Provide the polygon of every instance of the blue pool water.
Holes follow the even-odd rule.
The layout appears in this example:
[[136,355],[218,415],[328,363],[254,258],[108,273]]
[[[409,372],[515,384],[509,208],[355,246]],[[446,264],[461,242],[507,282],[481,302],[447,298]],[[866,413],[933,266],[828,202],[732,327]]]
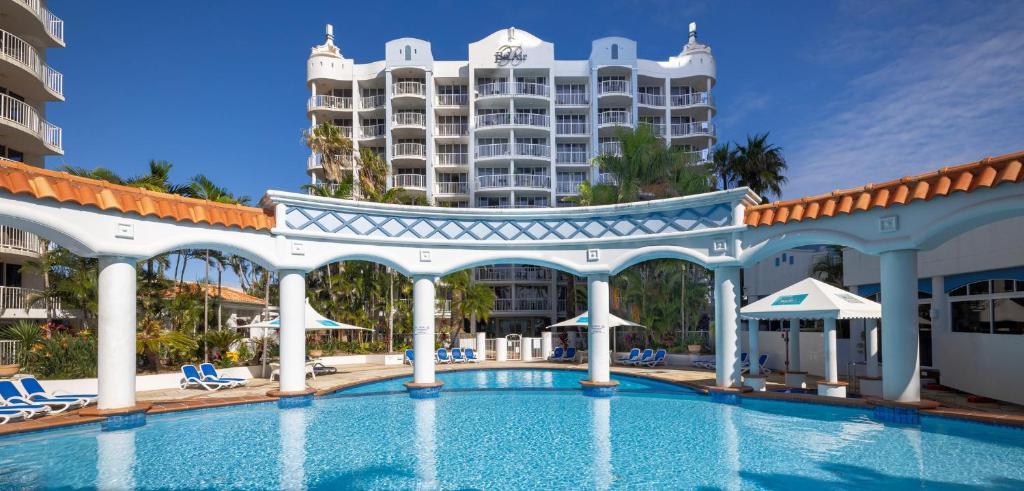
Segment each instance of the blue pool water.
[[[954,489],[1024,489],[1024,431],[930,417],[919,427],[886,426],[872,421],[864,410],[746,399],[741,406],[720,405],[680,387],[621,376],[622,390],[610,399],[584,397],[578,389],[579,372],[527,370],[449,372],[438,376],[449,390],[436,399],[415,400],[400,392],[403,379],[360,386],[314,401],[310,407],[290,409],[264,404],[151,416],[146,427],[102,434],[95,426],[0,438],[0,489],[64,488],[215,489],[524,489]],[[539,390],[469,390],[503,386],[508,389],[533,387]]]

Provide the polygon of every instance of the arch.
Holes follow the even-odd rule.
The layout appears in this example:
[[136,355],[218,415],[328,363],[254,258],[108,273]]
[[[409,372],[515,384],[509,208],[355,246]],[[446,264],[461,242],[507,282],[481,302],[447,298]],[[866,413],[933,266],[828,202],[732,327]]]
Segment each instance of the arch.
[[611,45],[611,59],[615,60],[619,59],[619,46],[616,42]]
[[956,237],[979,227],[1007,219],[1024,216],[1024,199],[1018,194],[994,199],[970,206],[955,209],[952,213],[942,215],[922,227],[922,235],[915,244],[922,250],[932,249]]
[[329,259],[319,261],[309,270],[311,271],[333,263],[347,261],[365,261],[383,265],[395,270],[405,276],[410,277],[415,276],[406,266],[389,258],[385,255],[379,255],[362,252],[354,252],[350,253],[342,253],[329,256]]
[[765,237],[755,244],[743,249],[738,258],[742,267],[749,267],[766,258],[795,247],[814,245],[834,245],[852,248],[862,253],[871,254],[866,241],[852,234],[825,229],[813,229],[794,232],[787,232],[781,229],[778,234]]
[[[695,263],[705,267],[709,267],[718,262],[704,254],[687,248],[672,246],[658,246],[641,248],[633,251],[619,259],[612,267],[611,274],[614,275],[630,267],[650,260],[663,259],[676,259]],[[733,258],[725,258],[731,261]]]
[[255,248],[250,247],[245,243],[238,241],[200,240],[172,240],[163,242],[156,247],[150,257],[156,256],[184,249],[208,249],[242,257],[258,264],[262,267],[273,270],[278,268],[274,260]]
[[0,225],[4,225],[31,233],[69,250],[76,255],[86,257],[95,257],[97,253],[93,245],[84,237],[80,238],[69,233],[69,228],[63,223],[48,223],[39,220],[29,219],[8,214],[1,214],[0,219]]
[[507,251],[508,255],[496,257],[488,257],[485,259],[473,259],[458,263],[444,270],[443,274],[450,274],[462,270],[485,266],[498,265],[527,265],[544,267],[577,276],[585,276],[588,271],[581,271],[577,265],[567,261],[560,260],[553,258],[543,258],[516,256],[516,251]]

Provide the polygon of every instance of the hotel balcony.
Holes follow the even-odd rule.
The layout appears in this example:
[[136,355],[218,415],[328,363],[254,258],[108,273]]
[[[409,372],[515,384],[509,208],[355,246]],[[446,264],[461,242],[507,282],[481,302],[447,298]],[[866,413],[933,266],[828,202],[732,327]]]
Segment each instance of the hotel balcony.
[[495,300],[493,308],[493,312],[546,312],[550,310],[550,300],[546,298],[528,299],[508,299],[500,298]]
[[545,144],[538,144],[516,143],[514,146],[514,156],[531,159],[550,160],[550,146]]
[[613,174],[609,173],[600,173],[597,180],[598,184],[602,184],[615,186],[618,185],[618,180]]
[[708,92],[695,92],[687,94],[672,95],[670,101],[673,108],[681,108],[697,106],[713,106],[713,100],[712,95]]
[[416,190],[423,191],[426,189],[425,182],[425,176],[421,174],[394,174],[392,177],[392,183],[393,187],[406,189],[407,190]]
[[425,114],[418,112],[395,112],[392,116],[392,122],[394,127],[409,127],[426,129],[426,118]]
[[[318,154],[311,154],[307,159],[307,171],[318,170],[322,170],[324,162],[323,163],[322,155]],[[354,159],[352,155],[336,155],[336,161],[344,168],[351,169]]]
[[20,149],[28,153],[48,155],[62,155],[62,129],[40,118],[36,109],[26,103],[5,94],[0,94],[0,123],[18,131],[5,134],[7,146]]
[[468,94],[437,94],[437,105],[451,107],[468,105]]
[[4,11],[4,15],[12,25],[16,25],[32,32],[32,37],[43,41],[48,41],[48,47],[65,47],[64,38],[63,21],[43,6],[39,0],[13,0],[15,7]]
[[556,122],[556,134],[559,136],[572,136],[574,135],[585,136],[589,134],[589,125],[585,122]]
[[585,93],[564,93],[556,93],[555,101],[557,106],[585,106],[589,105],[589,96]]
[[651,94],[642,92],[637,94],[637,99],[638,105],[648,106],[655,107],[665,107],[665,96],[660,94]]
[[512,114],[505,112],[507,113],[502,113],[482,114],[475,116],[475,123],[477,128],[483,128],[501,126],[507,126],[511,125]]
[[556,165],[589,165],[587,152],[583,151],[556,151]]
[[550,93],[549,85],[529,82],[516,82],[514,85],[515,95],[520,96],[528,96],[548,98]]
[[441,195],[464,195],[469,193],[469,187],[468,182],[438,182],[435,186],[435,193]]
[[0,253],[9,253],[33,257],[37,257],[44,252],[45,241],[41,240],[37,235],[15,228],[0,225]]
[[517,126],[533,127],[547,129],[550,127],[550,118],[547,114],[524,113],[514,113],[513,124]]
[[468,123],[442,123],[436,125],[434,136],[445,137],[460,137],[468,135]]
[[32,299],[41,295],[41,291],[27,288],[6,286],[0,286],[0,318],[7,319],[47,319],[49,311],[60,312],[62,316],[68,314],[61,311],[61,304],[59,298],[49,298],[36,302],[31,302]]
[[337,111],[350,111],[352,108],[352,97],[341,97],[325,95],[310,96],[307,106],[308,111],[320,110]]
[[584,181],[564,180],[559,179],[556,183],[556,194],[564,196],[572,196],[579,195],[579,186]]
[[665,137],[666,125],[662,123],[654,123],[641,121],[637,124],[640,126],[644,126],[648,128],[657,136]]
[[396,143],[392,145],[392,151],[391,158],[417,159],[425,159],[426,155],[425,149],[425,145],[421,143],[406,142],[402,143]]
[[600,142],[599,145],[599,155],[615,155],[622,156],[621,142]]
[[378,95],[366,96],[360,98],[360,105],[359,110],[373,110],[383,108],[386,104],[386,97],[383,93]]
[[4,70],[5,76],[4,84],[8,89],[12,89],[32,100],[57,101],[63,101],[63,75],[43,62],[42,58],[36,48],[19,37],[6,31],[0,30],[0,67],[9,68]]
[[446,153],[436,153],[436,166],[466,166],[468,163],[468,154],[459,152],[452,153],[450,152]]
[[630,126],[632,117],[631,112],[627,111],[606,111],[598,113],[598,128],[615,127],[621,126],[626,127]]
[[512,92],[511,85],[507,82],[492,82],[478,85],[476,89],[476,97],[479,99],[490,97],[505,97],[510,96]]
[[493,175],[485,175],[477,177],[477,189],[495,189],[508,188],[512,187],[526,189],[539,189],[546,190],[550,188],[551,181],[550,176],[546,175],[510,174],[497,174]]
[[546,84],[535,83],[531,82],[493,82],[484,84],[478,85],[476,91],[477,99],[492,97],[502,97],[517,96],[547,98],[550,96],[550,86]]
[[692,151],[686,151],[682,152],[683,157],[690,162],[694,164],[700,164],[707,163],[711,161],[711,152],[707,149],[702,150]]
[[614,95],[620,95],[631,96],[631,85],[629,81],[623,80],[605,80],[598,83],[597,87],[599,97]]
[[380,124],[381,125],[376,125],[360,126],[360,139],[367,139],[384,138],[386,135],[386,129],[384,125]]
[[409,81],[393,82],[392,85],[392,97],[415,97],[424,98],[426,93],[426,84],[422,82]]
[[703,136],[710,136],[714,137],[716,134],[715,124],[707,121],[694,121],[696,122],[684,123],[675,123],[671,125],[672,137]]
[[546,282],[552,279],[552,269],[533,266],[519,266],[504,265],[500,266],[484,266],[473,269],[475,280],[485,282]]

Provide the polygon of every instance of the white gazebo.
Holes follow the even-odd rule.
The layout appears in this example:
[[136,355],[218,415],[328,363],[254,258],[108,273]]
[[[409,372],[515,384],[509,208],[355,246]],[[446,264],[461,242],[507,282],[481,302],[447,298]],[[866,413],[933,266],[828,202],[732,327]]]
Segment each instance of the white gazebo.
[[[786,375],[786,385],[804,387],[806,372],[800,371],[799,339],[799,319],[824,320],[824,329],[825,379],[818,384],[818,395],[845,397],[847,384],[838,380],[836,325],[837,319],[881,319],[881,305],[870,300],[812,278],[807,278],[740,309],[740,317],[748,321],[750,371],[746,378],[746,383],[757,390],[764,390],[765,384],[764,377],[760,374],[757,320],[788,320],[790,333],[790,365]],[[877,322],[867,333],[867,345],[869,357],[869,377],[872,373],[870,359],[874,359],[874,372],[877,372]]]
[[[574,317],[549,326],[545,329],[550,330],[563,327],[571,327],[587,329],[590,323],[589,311]],[[607,327],[612,329],[611,340],[612,338],[612,353],[616,352],[616,345],[615,328],[624,326],[631,327],[646,327],[639,324],[621,318],[610,313],[607,313]],[[542,352],[544,344],[542,339]],[[548,331],[547,336],[552,335]],[[550,346],[550,340],[547,345]]]

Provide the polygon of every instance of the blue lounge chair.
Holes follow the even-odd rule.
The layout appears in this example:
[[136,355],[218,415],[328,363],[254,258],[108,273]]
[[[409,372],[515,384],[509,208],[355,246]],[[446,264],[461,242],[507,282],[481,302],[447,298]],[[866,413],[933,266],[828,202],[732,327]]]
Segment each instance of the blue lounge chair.
[[447,349],[443,348],[438,348],[436,352],[436,358],[439,363],[450,363],[453,361],[449,356]]
[[465,357],[467,362],[479,363],[481,360],[476,356],[473,348],[466,347],[464,351]]
[[641,363],[648,367],[654,367],[660,364],[665,365],[667,364],[666,359],[667,353],[665,349],[658,349],[654,356],[651,360]]
[[181,383],[181,389],[185,389],[193,385],[197,385],[207,390],[218,390],[222,388],[230,388],[236,386],[234,382],[224,381],[200,375],[199,371],[192,365],[182,365],[181,369],[183,376]]
[[27,416],[28,412],[23,410],[13,409],[0,409],[0,424],[5,424],[9,421],[16,420],[28,419],[29,416]]
[[221,377],[212,363],[204,363],[199,366],[204,379],[210,379],[228,382],[234,382],[238,385],[244,385],[248,382],[245,378],[229,377]]
[[[772,373],[772,370],[764,366],[768,358],[768,354],[763,354],[758,357],[758,362],[760,373],[767,374]],[[741,373],[748,373],[750,368],[749,362],[745,362],[742,366]]]
[[623,357],[619,357],[615,363],[624,365],[631,364],[637,360],[641,352],[639,348],[632,348],[627,356]]
[[[699,365],[700,367],[713,370],[716,369],[717,363],[716,359],[711,359]],[[748,354],[744,352],[745,353],[741,353],[741,357],[740,361],[741,371],[743,366],[748,366],[747,363]]]
[[76,408],[81,406],[78,399],[64,398],[51,398],[40,396],[33,400],[28,400],[10,380],[0,380],[0,395],[9,409],[13,409],[23,406],[44,406],[49,408],[52,414],[57,414],[72,408]]
[[559,346],[554,348],[553,352],[548,358],[549,361],[561,361],[564,353],[563,347]]
[[575,347],[569,347],[566,351],[561,361],[575,361],[577,351]]
[[639,358],[630,363],[630,364],[634,366],[638,366],[649,361],[653,359],[654,351],[649,348],[645,348]]
[[467,361],[462,352],[461,348],[453,348],[451,351],[451,356],[452,362],[457,363],[464,363]]
[[46,392],[38,380],[33,377],[29,376],[18,379],[29,401],[35,401],[39,398],[47,398],[78,399],[82,407],[93,403],[99,398],[97,394],[77,394],[64,393],[57,391],[51,394]]
[[407,361],[409,365],[413,365],[414,359],[414,350],[412,349],[407,349],[405,352],[405,361]]

